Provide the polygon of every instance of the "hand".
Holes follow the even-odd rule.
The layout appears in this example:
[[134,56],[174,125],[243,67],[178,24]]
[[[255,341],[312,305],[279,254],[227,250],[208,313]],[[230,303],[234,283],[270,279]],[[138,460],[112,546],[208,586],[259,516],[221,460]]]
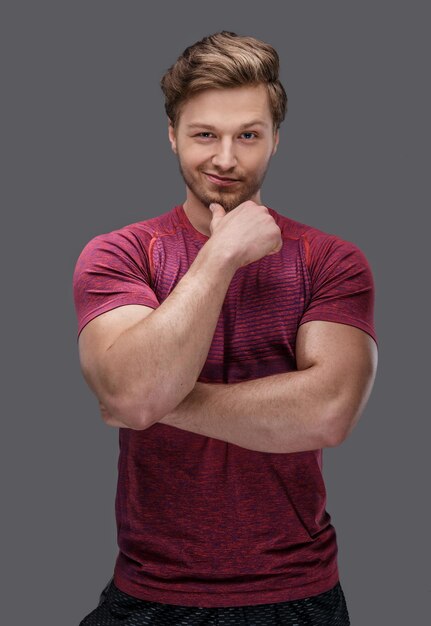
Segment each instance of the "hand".
[[274,254],[280,251],[283,244],[280,229],[266,207],[258,204],[253,201],[245,201],[227,214],[221,205],[213,202],[209,207],[212,212],[212,219],[210,225],[210,241],[217,249],[229,252],[236,261],[237,267],[241,267],[260,259],[264,256]]

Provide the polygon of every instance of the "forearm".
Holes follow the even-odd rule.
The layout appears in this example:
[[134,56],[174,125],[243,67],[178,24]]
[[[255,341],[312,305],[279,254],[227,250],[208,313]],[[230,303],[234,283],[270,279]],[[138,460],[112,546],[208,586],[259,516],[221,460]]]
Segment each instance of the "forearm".
[[[210,384],[197,382],[194,388],[175,409],[161,419],[159,423],[231,443],[255,451],[278,453],[289,453],[317,449],[337,445],[342,442],[353,427],[365,404],[366,399],[354,409],[345,402],[341,393],[329,392],[327,382],[322,375],[321,369],[310,367],[305,370],[279,374],[234,384]],[[108,426],[129,427],[102,408],[102,418]]]
[[226,293],[236,269],[233,263],[219,251],[215,254],[209,242],[202,247],[190,268],[163,303],[149,315],[119,336],[106,352],[105,367],[105,383],[111,399],[110,406],[115,408],[115,417],[130,423],[140,424],[139,415],[145,411],[151,418],[150,422],[141,422],[144,429],[174,409],[193,388],[206,360]]
[[170,413],[161,419],[160,423],[206,436],[226,441],[251,450],[280,453],[293,452],[317,449],[338,443],[338,434],[334,432],[339,399],[328,394],[321,372],[318,368],[310,368],[306,370],[279,374],[235,384],[213,384],[197,383],[191,393]]
[[[233,384],[210,384],[197,382],[193,390],[170,412],[158,421],[160,423],[198,434],[232,443],[247,449],[265,452],[292,452],[308,449],[317,449],[323,447],[322,427],[324,414],[325,397],[317,398],[318,393],[309,387],[315,380],[310,378],[311,368],[303,372],[295,372],[279,374]],[[115,427],[129,427],[112,415],[101,405],[101,414],[106,424]]]
[[365,407],[373,386],[377,364],[377,347],[371,337],[362,331],[348,325],[319,321],[315,321],[300,326],[297,337],[296,356],[298,370],[232,384],[218,384],[196,383],[192,391],[172,410],[160,419],[160,423],[235,444],[251,450],[283,453],[310,450],[339,445],[350,433]]

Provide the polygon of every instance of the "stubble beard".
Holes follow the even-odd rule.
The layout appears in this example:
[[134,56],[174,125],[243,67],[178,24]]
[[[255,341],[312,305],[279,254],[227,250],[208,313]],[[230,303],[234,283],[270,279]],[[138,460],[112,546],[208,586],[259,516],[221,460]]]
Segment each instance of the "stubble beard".
[[[206,189],[203,183],[195,179],[184,170],[180,159],[178,156],[178,162],[180,173],[185,183],[201,203],[202,202],[208,209],[210,204],[215,202],[222,205],[225,211],[229,212],[244,202],[251,199],[261,188],[269,166],[269,160],[263,172],[256,176],[247,180],[240,180],[239,189],[235,191],[229,189],[211,192]],[[202,172],[200,176],[206,176]]]

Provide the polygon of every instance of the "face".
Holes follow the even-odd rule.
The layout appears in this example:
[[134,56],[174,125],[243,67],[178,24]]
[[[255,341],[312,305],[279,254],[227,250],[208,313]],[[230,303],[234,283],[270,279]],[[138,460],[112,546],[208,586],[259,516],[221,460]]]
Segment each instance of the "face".
[[270,159],[275,152],[278,144],[279,134],[274,132],[267,90],[263,84],[225,89],[209,89],[197,94],[189,99],[182,107],[175,130],[169,124],[169,137],[173,151],[177,154],[181,174],[187,187],[187,199],[183,206],[190,212],[203,211],[213,202],[221,204],[226,211],[230,211],[243,202],[250,200],[260,203],[260,190],[268,168]]

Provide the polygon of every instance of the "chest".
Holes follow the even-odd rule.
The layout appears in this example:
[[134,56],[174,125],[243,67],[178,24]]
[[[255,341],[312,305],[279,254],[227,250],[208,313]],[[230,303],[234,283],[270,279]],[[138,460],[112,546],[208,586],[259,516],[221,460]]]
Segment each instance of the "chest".
[[[295,350],[296,335],[301,318],[309,301],[310,293],[309,281],[299,240],[286,240],[279,254],[268,256],[237,270],[229,286],[223,303],[206,362],[200,376],[199,381],[235,382],[296,369]],[[154,288],[160,303],[164,301],[187,271],[199,251],[197,246],[178,246],[170,247],[165,241],[163,246],[155,248],[153,261],[155,269]]]

